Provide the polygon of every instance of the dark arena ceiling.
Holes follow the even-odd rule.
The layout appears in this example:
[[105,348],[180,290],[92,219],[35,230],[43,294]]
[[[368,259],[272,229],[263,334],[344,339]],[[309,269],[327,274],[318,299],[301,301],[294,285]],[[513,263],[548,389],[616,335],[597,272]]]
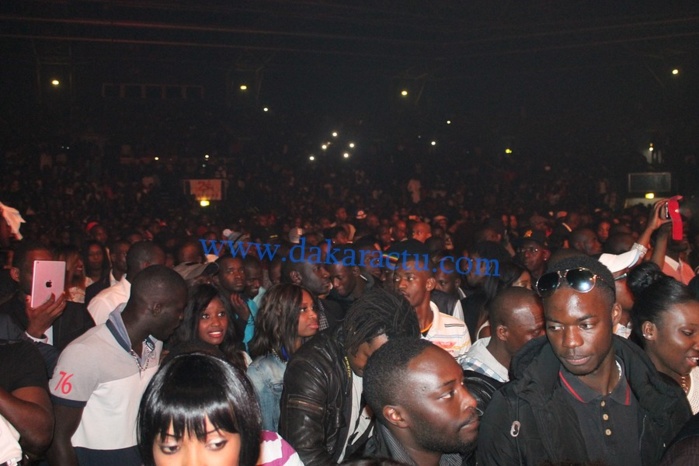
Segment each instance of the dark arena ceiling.
[[100,98],[104,83],[173,83],[203,86],[209,99],[230,103],[230,89],[244,81],[254,81],[255,99],[287,113],[299,108],[330,114],[343,112],[387,115],[397,107],[399,89],[410,89],[410,103],[423,115],[464,114],[469,121],[505,121],[513,116],[557,120],[566,115],[587,115],[587,119],[570,123],[582,126],[597,118],[611,123],[636,112],[647,115],[648,132],[680,122],[695,121],[697,96],[691,85],[696,80],[699,43],[699,3],[660,1],[516,1],[394,0],[196,1],[25,0],[0,2],[0,40],[3,62],[1,74],[3,112],[46,102],[45,80],[54,75],[70,81],[72,102]]

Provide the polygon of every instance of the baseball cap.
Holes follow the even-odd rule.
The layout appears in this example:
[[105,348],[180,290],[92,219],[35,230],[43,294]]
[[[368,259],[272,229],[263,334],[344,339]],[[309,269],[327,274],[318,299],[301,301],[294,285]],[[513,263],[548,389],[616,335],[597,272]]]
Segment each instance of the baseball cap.
[[535,242],[547,249],[549,248],[548,240],[546,235],[544,232],[537,230],[527,230],[522,237],[522,241],[527,241],[527,240]]
[[620,271],[634,266],[639,260],[639,252],[632,248],[631,250],[618,255],[605,253],[600,256],[598,260],[609,269],[612,273],[616,273]]

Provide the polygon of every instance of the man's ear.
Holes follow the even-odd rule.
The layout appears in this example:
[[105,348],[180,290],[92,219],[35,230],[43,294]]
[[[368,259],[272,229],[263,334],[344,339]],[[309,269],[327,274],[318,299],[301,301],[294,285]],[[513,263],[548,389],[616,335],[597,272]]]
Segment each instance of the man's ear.
[[399,428],[405,428],[409,426],[403,416],[402,410],[400,406],[386,405],[382,409],[383,415],[387,422]]
[[504,325],[498,325],[496,328],[495,335],[499,341],[506,341],[508,336],[509,332],[506,326]]
[[545,249],[543,251],[543,258],[544,262],[546,262],[550,259],[551,253],[549,250]]
[[158,316],[162,311],[162,303],[158,302],[156,302],[149,305],[149,309],[150,313],[154,316]]
[[426,287],[427,291],[431,291],[435,289],[436,285],[436,281],[433,277],[429,277],[426,281]]
[[10,275],[12,279],[13,280],[19,283],[20,279],[20,270],[16,267],[11,267],[10,270]]
[[617,302],[615,302],[612,307],[612,318],[613,326],[616,326],[620,321],[620,320],[622,313],[622,309],[621,305]]
[[295,270],[292,270],[289,274],[289,278],[290,278],[293,284],[300,285],[302,281],[302,278],[299,272]]

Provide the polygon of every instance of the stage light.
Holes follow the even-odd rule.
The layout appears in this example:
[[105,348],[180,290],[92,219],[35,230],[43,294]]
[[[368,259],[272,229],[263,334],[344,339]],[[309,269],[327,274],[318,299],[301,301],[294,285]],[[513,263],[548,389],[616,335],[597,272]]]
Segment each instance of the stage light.
[[203,207],[208,207],[210,205],[210,201],[206,199],[202,199],[201,201],[200,199],[200,206]]
[[347,152],[346,151],[343,155],[344,158],[349,158],[350,156],[351,155]]
[[309,158],[310,161],[314,161],[315,159],[314,155],[310,155]]
[[401,92],[401,96],[405,97],[408,96],[408,91],[406,90],[402,90]]
[[241,91],[246,91],[248,89],[247,85],[243,84],[239,86]]
[[349,145],[350,148],[354,148],[355,146],[356,145],[352,142],[350,142]]
[[208,160],[209,159],[209,155],[207,154],[203,157]]
[[655,198],[655,197],[654,193],[646,193],[645,196],[645,198],[651,200]]
[[60,81],[57,79],[53,79],[51,82],[52,85],[54,86],[58,86],[60,85]]
[[327,146],[328,148],[327,144],[323,144],[321,147],[322,150],[327,150]]
[[448,125],[452,124],[451,123],[451,120],[447,120],[446,123]]
[[513,153],[512,149],[508,148],[506,148],[505,151],[506,154],[511,154]]
[[269,108],[268,107],[264,107],[263,110],[264,112],[268,112],[269,110]]
[[678,75],[679,73],[679,69],[676,68],[672,70],[672,74],[674,75]]
[[336,132],[332,132],[332,136],[335,137],[339,136],[338,135],[338,133]]
[[431,140],[431,145],[434,146],[436,146],[437,142],[433,140],[432,142]]
[[155,161],[159,161],[159,157],[157,156],[155,157],[154,158]]

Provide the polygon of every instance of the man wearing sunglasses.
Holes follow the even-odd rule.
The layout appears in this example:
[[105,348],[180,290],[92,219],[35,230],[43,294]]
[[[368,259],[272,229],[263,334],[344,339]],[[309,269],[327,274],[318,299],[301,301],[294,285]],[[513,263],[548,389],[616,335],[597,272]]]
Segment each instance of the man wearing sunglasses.
[[613,335],[612,330],[620,315],[620,305],[616,302],[613,276],[605,266],[591,257],[575,256],[551,264],[549,271],[538,280],[536,289],[543,299],[547,336],[530,341],[514,358],[511,369],[512,381],[495,394],[482,420],[478,449],[479,464],[496,465],[582,464],[629,465],[657,465],[666,445],[692,414],[681,388],[663,380],[640,348],[622,338]]
[[547,267],[547,263],[551,255],[547,238],[545,232],[534,230],[527,230],[523,236],[521,245],[518,250],[519,258],[522,263],[532,276],[532,280],[536,280],[545,273]]

